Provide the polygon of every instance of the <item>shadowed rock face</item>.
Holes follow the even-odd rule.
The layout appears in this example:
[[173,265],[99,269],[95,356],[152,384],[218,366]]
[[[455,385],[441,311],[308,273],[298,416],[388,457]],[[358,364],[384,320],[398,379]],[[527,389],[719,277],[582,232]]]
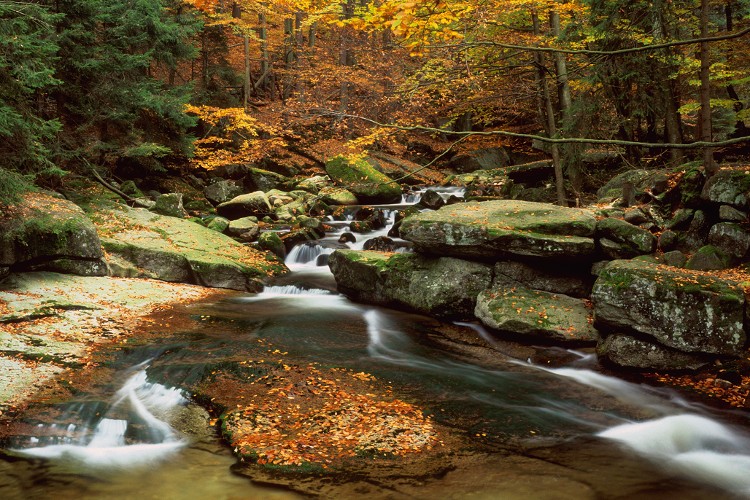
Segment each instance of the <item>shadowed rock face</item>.
[[424,253],[496,260],[506,257],[555,258],[567,260],[592,260],[595,253],[594,237],[596,220],[589,211],[561,207],[549,204],[506,200],[484,202],[451,205],[436,211],[417,214],[405,219],[400,230],[402,238],[412,241],[416,250]]
[[614,261],[602,270],[593,288],[592,297],[595,308],[595,319],[597,325],[611,330],[636,333],[664,346],[684,352],[726,355],[739,355],[744,348],[746,337],[743,327],[745,306],[745,299],[741,284],[690,271],[635,260],[631,261]]
[[445,257],[436,258],[411,254],[389,254],[371,251],[337,250],[329,258],[329,265],[336,278],[338,289],[354,300],[415,311],[442,318],[459,319],[472,319],[478,293],[490,286],[492,279],[492,268],[488,265]]

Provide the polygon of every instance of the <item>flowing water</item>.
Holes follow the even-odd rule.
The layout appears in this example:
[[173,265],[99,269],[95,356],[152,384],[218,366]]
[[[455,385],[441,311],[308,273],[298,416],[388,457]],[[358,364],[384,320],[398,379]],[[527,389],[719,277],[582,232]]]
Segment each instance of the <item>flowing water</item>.
[[[476,444],[476,451],[465,450],[467,465],[403,491],[395,487],[380,491],[381,496],[509,498],[660,498],[670,495],[686,498],[750,497],[750,423],[744,413],[714,410],[680,398],[672,391],[632,383],[597,372],[593,354],[546,348],[511,349],[477,324],[458,323],[449,327],[488,346],[473,358],[440,342],[439,324],[430,318],[353,303],[337,293],[325,259],[339,245],[337,231],[318,242],[295,247],[286,260],[293,273],[258,294],[239,295],[222,302],[196,305],[189,310],[203,327],[184,332],[165,332],[158,341],[117,349],[95,388],[68,401],[49,403],[24,419],[24,427],[0,454],[0,498],[292,498],[292,492],[257,485],[231,471],[234,460],[209,426],[206,415],[184,390],[233,355],[261,356],[272,347],[294,359],[368,372],[390,383],[399,397],[422,407],[438,423]],[[398,206],[384,207],[391,222]],[[348,496],[334,488],[327,496]],[[388,228],[369,234],[368,238],[385,234]],[[347,246],[361,249],[363,239]],[[546,357],[556,363],[531,362]]]

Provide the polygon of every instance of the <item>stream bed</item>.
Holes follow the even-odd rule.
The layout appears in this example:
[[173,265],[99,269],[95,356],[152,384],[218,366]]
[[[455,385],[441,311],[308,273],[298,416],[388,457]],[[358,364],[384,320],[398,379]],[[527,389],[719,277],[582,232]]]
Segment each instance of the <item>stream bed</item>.
[[[354,303],[338,293],[324,258],[337,247],[337,233],[320,241],[294,248],[286,261],[293,272],[258,294],[238,294],[222,301],[190,305],[174,312],[185,317],[181,328],[153,328],[148,337],[113,347],[91,377],[96,381],[66,400],[52,400],[32,405],[0,454],[0,498],[294,498],[301,494],[334,497],[372,496],[378,498],[618,498],[744,498],[750,496],[750,424],[746,412],[717,410],[685,400],[671,390],[633,383],[601,373],[592,352],[520,345],[497,339],[477,324],[446,324],[422,316]],[[373,375],[401,399],[420,408],[439,426],[444,442],[427,462],[408,458],[383,465],[376,457],[363,458],[359,468],[329,473],[293,473],[237,463],[228,446],[220,440],[212,419],[188,390],[207,375],[242,357],[257,360],[281,352],[290,363],[342,368]]]

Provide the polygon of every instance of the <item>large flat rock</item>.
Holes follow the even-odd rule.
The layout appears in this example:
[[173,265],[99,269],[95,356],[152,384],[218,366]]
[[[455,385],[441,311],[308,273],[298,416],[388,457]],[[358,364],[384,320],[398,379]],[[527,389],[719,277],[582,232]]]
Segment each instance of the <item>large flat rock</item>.
[[124,277],[144,277],[176,282],[244,291],[258,291],[262,288],[264,279],[287,271],[286,267],[274,256],[269,253],[258,251],[237,242],[227,236],[187,220],[155,214],[143,209],[133,209],[124,206],[98,212],[92,216],[99,231],[113,275]]
[[745,313],[745,295],[740,283],[721,279],[710,274],[664,266],[637,260],[620,260],[612,262],[603,269],[593,287],[592,298],[595,308],[595,318],[598,328],[619,332],[632,332],[652,338],[662,345],[685,352],[727,355],[738,355],[743,352],[746,340],[743,324]]
[[596,221],[592,213],[586,210],[566,208],[548,204],[509,200],[464,203],[447,206],[435,211],[424,212],[409,217],[403,221],[400,230],[401,237],[413,242],[416,250],[425,253],[458,257],[497,260],[510,257],[551,258],[568,261],[593,259],[595,251],[594,237]]

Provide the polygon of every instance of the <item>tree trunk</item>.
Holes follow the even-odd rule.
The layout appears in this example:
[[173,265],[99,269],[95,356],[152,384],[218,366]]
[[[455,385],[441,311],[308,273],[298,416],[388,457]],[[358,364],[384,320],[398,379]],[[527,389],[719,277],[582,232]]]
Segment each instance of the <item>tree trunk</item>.
[[[259,19],[259,34],[261,57],[261,63],[260,71],[261,75],[259,83],[257,86],[262,87],[267,87],[268,80],[268,76],[270,72],[270,66],[267,37],[267,21],[265,12],[262,10],[258,13]],[[265,9],[267,5],[266,3],[261,4],[261,9]]]
[[[343,26],[341,33],[341,37],[339,61],[339,66],[354,66],[354,54],[353,50],[350,46],[352,41],[352,37],[348,26]],[[340,102],[339,111],[344,114],[348,107],[350,81],[345,76],[341,78],[340,87]],[[342,19],[346,20],[352,18],[354,14],[355,0],[346,0],[343,5],[342,14]]]
[[[544,64],[544,55],[540,52],[534,52],[534,58],[537,71],[537,85],[541,94],[546,117],[546,124],[547,133],[550,138],[557,136],[557,129],[555,117],[555,112],[551,97],[549,88],[546,77],[546,72]],[[557,144],[551,143],[551,151],[555,178],[557,201],[559,205],[565,206],[566,202],[560,152]],[[532,14],[533,30],[535,35],[540,35],[540,25],[538,16],[534,11]]]
[[[700,102],[701,106],[700,113],[700,139],[707,142],[712,140],[712,126],[710,96],[710,65],[709,42],[701,42],[700,47]],[[700,35],[702,39],[708,37],[709,4],[709,0],[701,0],[700,27]],[[703,150],[703,156],[704,168],[707,175],[713,175],[718,169],[713,157],[713,148],[708,147]]]

